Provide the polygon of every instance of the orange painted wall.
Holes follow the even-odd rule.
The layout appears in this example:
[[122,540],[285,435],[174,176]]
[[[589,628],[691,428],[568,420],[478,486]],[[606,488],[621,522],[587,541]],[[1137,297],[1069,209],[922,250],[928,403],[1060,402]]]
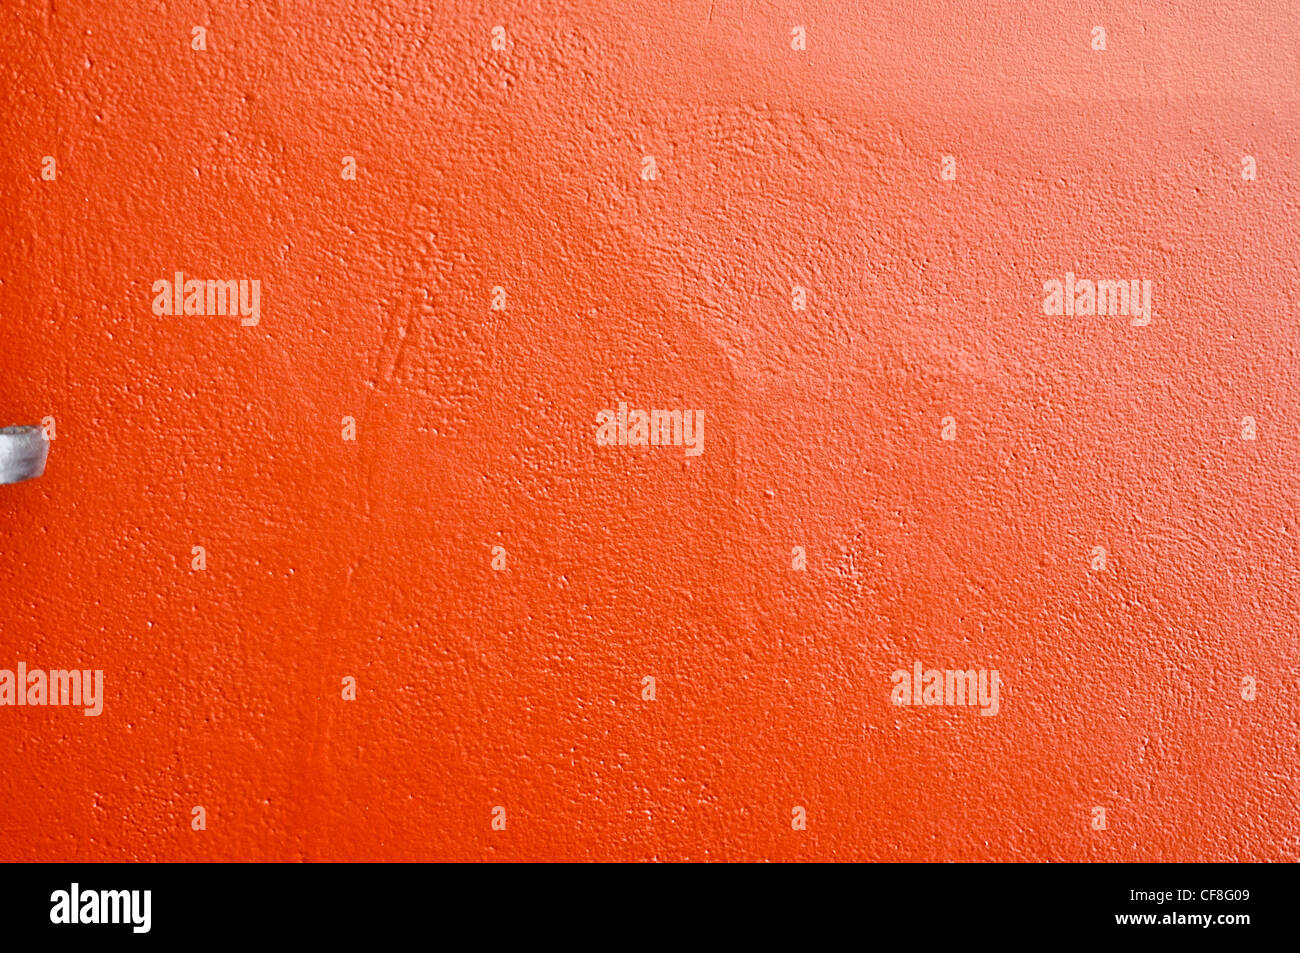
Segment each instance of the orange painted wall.
[[[98,719],[60,708],[0,707],[0,860],[443,859],[1297,860],[1300,850],[1297,782],[1300,384],[1296,301],[1300,32],[1290,0],[1189,4],[688,2],[432,4],[427,2],[6,3],[0,13],[0,215],[0,424],[57,420],[46,476],[0,490],[0,667],[103,668],[107,700]],[[618,403],[706,411],[705,451],[596,447],[594,414]],[[913,665],[998,669],[1002,710],[890,705],[890,672]],[[1065,274],[1152,280],[1154,320],[1043,314],[1043,281]],[[153,314],[153,283],[175,273],[262,282],[262,321]],[[792,285],[808,288],[808,311],[791,311]],[[941,155],[956,157],[956,181],[940,179]],[[808,830],[791,830],[793,806],[807,807]],[[191,830],[192,806],[207,808],[207,830]]]

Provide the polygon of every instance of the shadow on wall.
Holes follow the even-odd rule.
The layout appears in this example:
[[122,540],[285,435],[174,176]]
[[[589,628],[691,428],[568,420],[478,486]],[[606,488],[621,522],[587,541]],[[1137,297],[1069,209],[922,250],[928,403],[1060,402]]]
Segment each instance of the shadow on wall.
[[[317,483],[319,513],[333,513],[332,538],[350,541],[347,553],[336,546],[307,576],[315,581],[318,617],[313,647],[323,696],[337,695],[339,673],[358,673],[363,692],[385,694],[385,723],[377,727],[325,704],[308,739],[310,768],[299,791],[304,830],[319,830],[353,794],[375,806],[415,798],[445,811],[436,777],[418,782],[350,754],[378,743],[394,758],[471,765],[466,783],[563,787],[588,782],[599,770],[537,774],[526,762],[569,763],[572,751],[610,731],[602,718],[576,714],[573,700],[639,692],[646,671],[698,681],[677,691],[708,693],[730,677],[723,667],[746,610],[734,600],[748,571],[734,512],[736,431],[744,406],[727,361],[692,316],[692,303],[667,296],[634,238],[612,226],[602,227],[587,183],[548,169],[544,155],[515,155],[497,171],[477,169],[441,190],[438,202],[413,199],[401,230],[411,244],[407,267],[387,296],[382,343],[372,358],[352,466],[361,469],[363,496],[342,504]],[[702,453],[690,455],[686,446],[597,446],[597,414],[623,401],[632,408],[703,412]],[[430,839],[419,812],[377,811],[367,821],[417,845]],[[492,201],[460,201],[460,196],[494,196]]]

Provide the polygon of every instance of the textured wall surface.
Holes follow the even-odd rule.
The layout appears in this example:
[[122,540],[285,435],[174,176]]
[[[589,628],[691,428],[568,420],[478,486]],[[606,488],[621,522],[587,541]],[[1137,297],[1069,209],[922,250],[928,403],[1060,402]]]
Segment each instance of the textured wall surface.
[[[1291,0],[1223,4],[652,2],[9,2],[0,9],[0,217],[0,425],[56,421],[46,476],[0,489],[0,668],[102,669],[104,710],[0,706],[0,860],[435,859],[1295,860],[1300,857],[1297,256],[1300,30]],[[703,410],[705,448],[596,446],[596,413],[618,405]],[[891,672],[923,667],[999,671],[1001,709],[891,704]],[[1152,281],[1153,317],[1044,314],[1044,282],[1065,275]],[[186,277],[260,281],[260,320],[153,312],[155,281]]]

